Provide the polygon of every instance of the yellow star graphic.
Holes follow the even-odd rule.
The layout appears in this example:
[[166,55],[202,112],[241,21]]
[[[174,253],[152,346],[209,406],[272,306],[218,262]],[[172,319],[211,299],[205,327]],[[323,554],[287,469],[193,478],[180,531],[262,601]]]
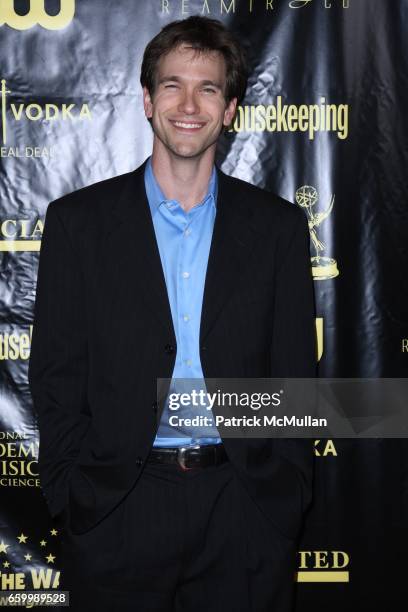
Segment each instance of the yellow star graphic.
[[49,554],[46,558],[47,562],[50,563],[54,563],[55,559],[55,558],[56,557],[51,554]]
[[6,560],[3,564],[3,567],[8,568],[10,565],[11,564],[7,561]]
[[27,536],[22,533],[16,538],[18,539],[20,544],[22,543],[26,543],[27,539]]
[[24,556],[24,559],[27,561],[31,561],[32,557],[32,555],[28,553]]
[[43,541],[40,541],[40,546],[42,546],[42,547],[46,546],[47,542],[45,540],[41,540]]
[[0,543],[0,553],[4,552],[5,553],[7,554],[7,548],[11,545],[5,544],[2,540]]
[[50,530],[50,534],[53,536],[56,536],[58,533],[58,531],[54,528]]

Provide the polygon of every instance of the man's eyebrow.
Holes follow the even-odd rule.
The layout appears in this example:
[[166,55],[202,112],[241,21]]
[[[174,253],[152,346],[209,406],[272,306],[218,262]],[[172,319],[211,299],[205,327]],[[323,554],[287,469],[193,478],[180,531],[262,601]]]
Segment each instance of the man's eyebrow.
[[203,86],[209,85],[221,90],[222,89],[221,85],[217,82],[209,80],[205,80],[201,82],[201,85],[205,85]]
[[179,82],[182,80],[177,76],[173,76],[173,75],[171,76],[163,76],[163,77],[159,79],[158,83],[160,84],[164,82],[170,81],[174,81]]
[[[169,75],[171,76],[164,76],[159,79],[158,83],[159,85],[165,82],[170,82],[168,81],[177,82],[181,82],[182,78],[178,76],[174,75]],[[200,82],[201,87],[202,86],[212,86],[220,90],[222,90],[222,86],[217,82],[210,80],[204,80]]]

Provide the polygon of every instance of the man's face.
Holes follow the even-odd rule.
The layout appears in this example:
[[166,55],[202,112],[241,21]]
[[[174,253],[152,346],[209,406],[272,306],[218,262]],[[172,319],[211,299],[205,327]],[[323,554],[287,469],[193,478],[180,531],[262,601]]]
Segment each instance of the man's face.
[[170,153],[179,158],[193,158],[201,155],[212,146],[215,150],[215,145],[223,126],[229,125],[234,115],[236,107],[236,97],[227,104],[225,99],[226,77],[226,69],[223,57],[218,52],[200,53],[186,46],[182,45],[164,56],[159,62],[156,78],[156,87],[152,96],[144,87],[144,105],[146,116],[152,119],[152,125],[155,136]]

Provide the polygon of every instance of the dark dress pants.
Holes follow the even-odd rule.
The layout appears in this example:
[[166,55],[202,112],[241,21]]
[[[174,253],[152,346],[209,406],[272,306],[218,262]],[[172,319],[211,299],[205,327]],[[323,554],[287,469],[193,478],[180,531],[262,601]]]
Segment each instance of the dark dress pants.
[[293,605],[296,542],[281,534],[263,514],[248,495],[228,462],[216,467],[183,471],[177,466],[147,464],[140,479],[127,496],[105,519],[85,534],[74,535],[66,528],[62,540],[61,588],[70,591],[70,609],[76,612],[114,612],[122,610],[138,612],[289,612]]

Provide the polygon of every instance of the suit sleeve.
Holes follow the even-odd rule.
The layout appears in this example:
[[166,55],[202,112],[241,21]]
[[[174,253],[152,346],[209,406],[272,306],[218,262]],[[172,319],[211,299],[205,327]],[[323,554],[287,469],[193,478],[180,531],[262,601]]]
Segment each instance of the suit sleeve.
[[90,422],[86,391],[88,370],[84,284],[78,255],[73,248],[66,230],[61,220],[58,204],[51,202],[47,211],[39,261],[32,342],[29,366],[29,383],[40,434],[39,468],[42,490],[52,516],[58,515],[68,502],[68,482],[70,472],[79,453],[80,443]]
[[[281,264],[277,272],[276,292],[274,314],[273,340],[271,350],[271,376],[279,378],[312,378],[316,376],[316,361],[317,357],[315,323],[315,313],[313,283],[310,266],[310,256],[309,247],[310,239],[306,216],[299,210],[294,228],[288,240],[282,242],[280,256]],[[297,438],[295,439],[274,439],[273,444],[276,452],[295,468],[301,489],[303,510],[307,507],[311,501],[314,457],[313,440]]]
[[280,259],[281,263],[277,272],[277,276],[274,311],[273,341],[272,345],[271,364],[272,376],[286,378],[308,378],[316,376],[316,355],[315,313],[313,284],[310,266],[309,235],[307,220],[305,216],[300,210],[298,214],[295,226],[288,240],[282,241]]

